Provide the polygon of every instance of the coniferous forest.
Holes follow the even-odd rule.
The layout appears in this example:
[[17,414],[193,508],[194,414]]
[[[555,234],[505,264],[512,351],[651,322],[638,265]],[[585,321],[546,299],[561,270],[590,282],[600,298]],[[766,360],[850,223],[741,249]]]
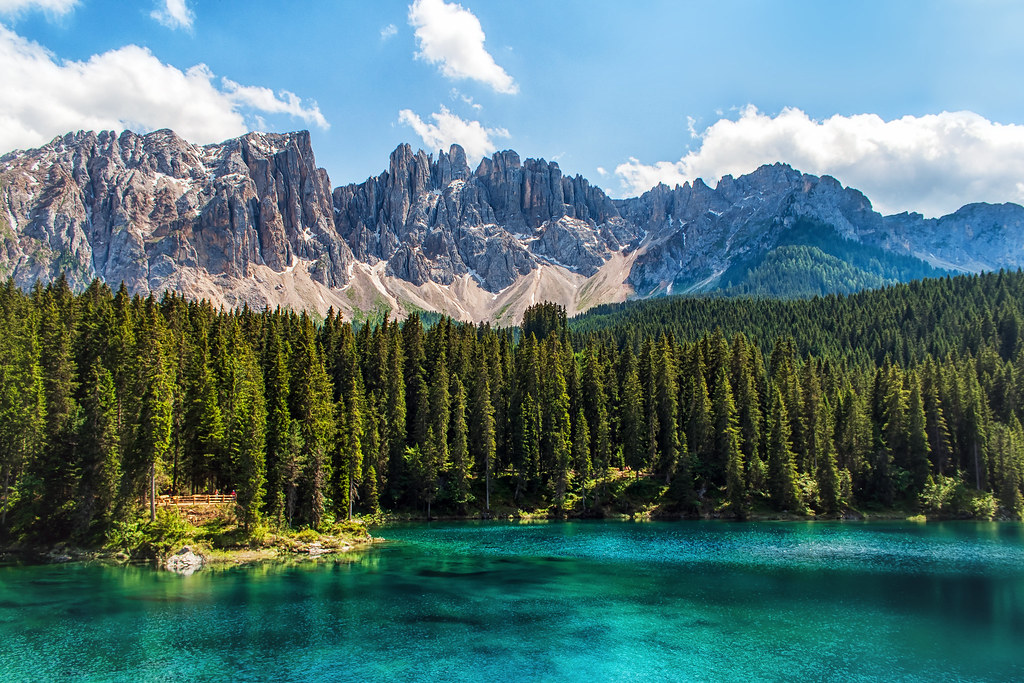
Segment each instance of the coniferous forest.
[[544,511],[556,515],[651,514],[738,517],[776,512],[835,516],[863,510],[896,509],[933,515],[1018,518],[1024,513],[1024,349],[1024,273],[1000,273],[922,281],[859,294],[799,300],[676,298],[603,307],[572,321],[553,303],[532,306],[517,330],[458,323],[444,317],[426,328],[419,317],[356,327],[331,314],[322,320],[294,311],[221,310],[168,293],[160,300],[114,292],[98,281],[77,295],[61,280],[25,293],[9,280],[0,290],[0,533],[5,538],[100,541],[117,522],[146,515],[153,495],[234,491],[243,524],[300,527],[383,511],[428,516]]

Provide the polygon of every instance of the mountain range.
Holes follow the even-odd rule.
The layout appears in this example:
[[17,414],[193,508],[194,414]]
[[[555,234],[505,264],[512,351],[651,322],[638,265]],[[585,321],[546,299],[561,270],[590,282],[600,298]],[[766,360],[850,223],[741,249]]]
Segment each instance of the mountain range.
[[502,150],[471,168],[458,144],[434,156],[402,144],[391,155],[387,170],[365,182],[332,188],[327,172],[317,167],[308,133],[250,134],[217,144],[195,146],[167,129],[151,133],[77,132],[58,137],[39,149],[13,151],[0,157],[0,275],[25,288],[63,275],[78,289],[97,278],[143,295],[172,289],[230,307],[280,305],[326,312],[331,306],[352,318],[433,309],[464,320],[516,323],[527,306],[545,300],[563,304],[571,315],[598,304],[683,292],[799,296],[850,291],[934,275],[1024,266],[1024,208],[1015,204],[971,204],[935,220],[914,213],[880,216],[866,196],[828,176],[814,177],[777,162],[736,178],[724,176],[713,189],[700,180],[671,188],[661,185],[636,198],[612,199],[582,176],[566,177],[555,163]]

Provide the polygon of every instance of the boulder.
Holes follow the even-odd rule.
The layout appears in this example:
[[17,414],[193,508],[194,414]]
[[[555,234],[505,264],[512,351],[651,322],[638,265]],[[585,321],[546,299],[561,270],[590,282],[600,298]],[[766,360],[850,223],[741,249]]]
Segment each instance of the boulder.
[[168,558],[165,563],[165,569],[172,572],[187,576],[203,568],[205,564],[205,560],[203,556],[193,551],[189,546],[186,546]]

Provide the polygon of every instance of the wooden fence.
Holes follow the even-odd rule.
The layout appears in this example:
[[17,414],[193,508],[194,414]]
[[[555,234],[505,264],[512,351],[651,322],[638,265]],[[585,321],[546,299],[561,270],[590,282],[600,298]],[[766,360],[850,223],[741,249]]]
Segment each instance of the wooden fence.
[[228,494],[205,494],[201,495],[183,495],[175,496],[165,495],[157,496],[157,506],[183,506],[206,505],[217,505],[236,502],[235,496]]

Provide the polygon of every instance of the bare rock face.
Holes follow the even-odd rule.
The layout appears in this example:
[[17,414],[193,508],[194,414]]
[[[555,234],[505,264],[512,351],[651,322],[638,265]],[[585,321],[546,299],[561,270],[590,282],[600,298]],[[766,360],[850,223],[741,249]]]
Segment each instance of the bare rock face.
[[[196,146],[163,129],[146,135],[81,132],[58,137],[42,148],[0,156],[0,278],[12,277],[23,288],[63,275],[79,290],[97,277],[141,295],[175,289],[238,304],[359,307],[386,300],[397,313],[408,302],[485,320],[528,299],[561,296],[574,310],[627,297],[716,289],[782,244],[809,244],[808,228],[885,253],[908,254],[943,268],[971,271],[1024,266],[1024,206],[975,204],[936,220],[909,213],[882,218],[863,194],[829,177],[804,174],[784,164],[767,165],[741,177],[724,176],[714,189],[699,180],[672,188],[661,185],[636,198],[614,200],[580,176],[566,177],[556,163],[519,157],[514,151],[497,152],[472,169],[458,144],[434,156],[402,144],[391,155],[387,171],[365,181],[332,189],[326,172],[316,167],[308,133],[250,134],[218,144]],[[483,289],[447,286],[468,275]]]
[[972,272],[1005,268],[1017,268],[1024,265],[1024,207],[1013,203],[998,204],[977,203],[966,205],[954,213],[938,218],[926,219],[919,213],[902,213],[884,218],[884,230],[877,235],[878,242],[886,248],[911,254],[939,266]]
[[504,151],[483,160],[474,173],[469,170],[464,151],[456,144],[437,158],[403,144],[391,154],[389,170],[363,183],[336,188],[333,197],[338,230],[358,259],[371,263],[386,262],[386,273],[419,285],[429,281],[447,285],[460,275],[472,274],[484,289],[497,293],[542,264],[552,263],[589,277],[610,255],[633,236],[629,225],[623,222],[611,200],[581,177],[565,178],[556,164],[528,158],[524,163],[514,151]]
[[832,229],[842,238],[859,241],[881,229],[882,217],[872,210],[870,202],[859,191],[843,187],[831,176],[818,177],[801,173],[784,164],[774,164],[737,178],[725,175],[714,190],[700,180],[671,188],[661,185],[637,198],[623,200],[616,203],[623,217],[645,233],[645,248],[634,264],[629,280],[641,296],[676,291],[699,291],[712,288],[720,275],[736,262],[762,255],[776,246],[802,218]]
[[352,252],[334,230],[329,181],[324,171],[316,168],[308,132],[283,135],[254,133],[216,145],[194,146],[166,129],[142,136],[129,132],[74,133],[56,139],[40,149],[8,154],[0,158],[0,270],[23,286],[65,273],[72,285],[82,287],[97,276],[111,283],[124,282],[130,291],[143,294],[164,290],[170,277],[184,267],[199,277],[247,278],[253,265],[263,265],[280,272],[305,259],[314,278],[329,287],[344,284]]

